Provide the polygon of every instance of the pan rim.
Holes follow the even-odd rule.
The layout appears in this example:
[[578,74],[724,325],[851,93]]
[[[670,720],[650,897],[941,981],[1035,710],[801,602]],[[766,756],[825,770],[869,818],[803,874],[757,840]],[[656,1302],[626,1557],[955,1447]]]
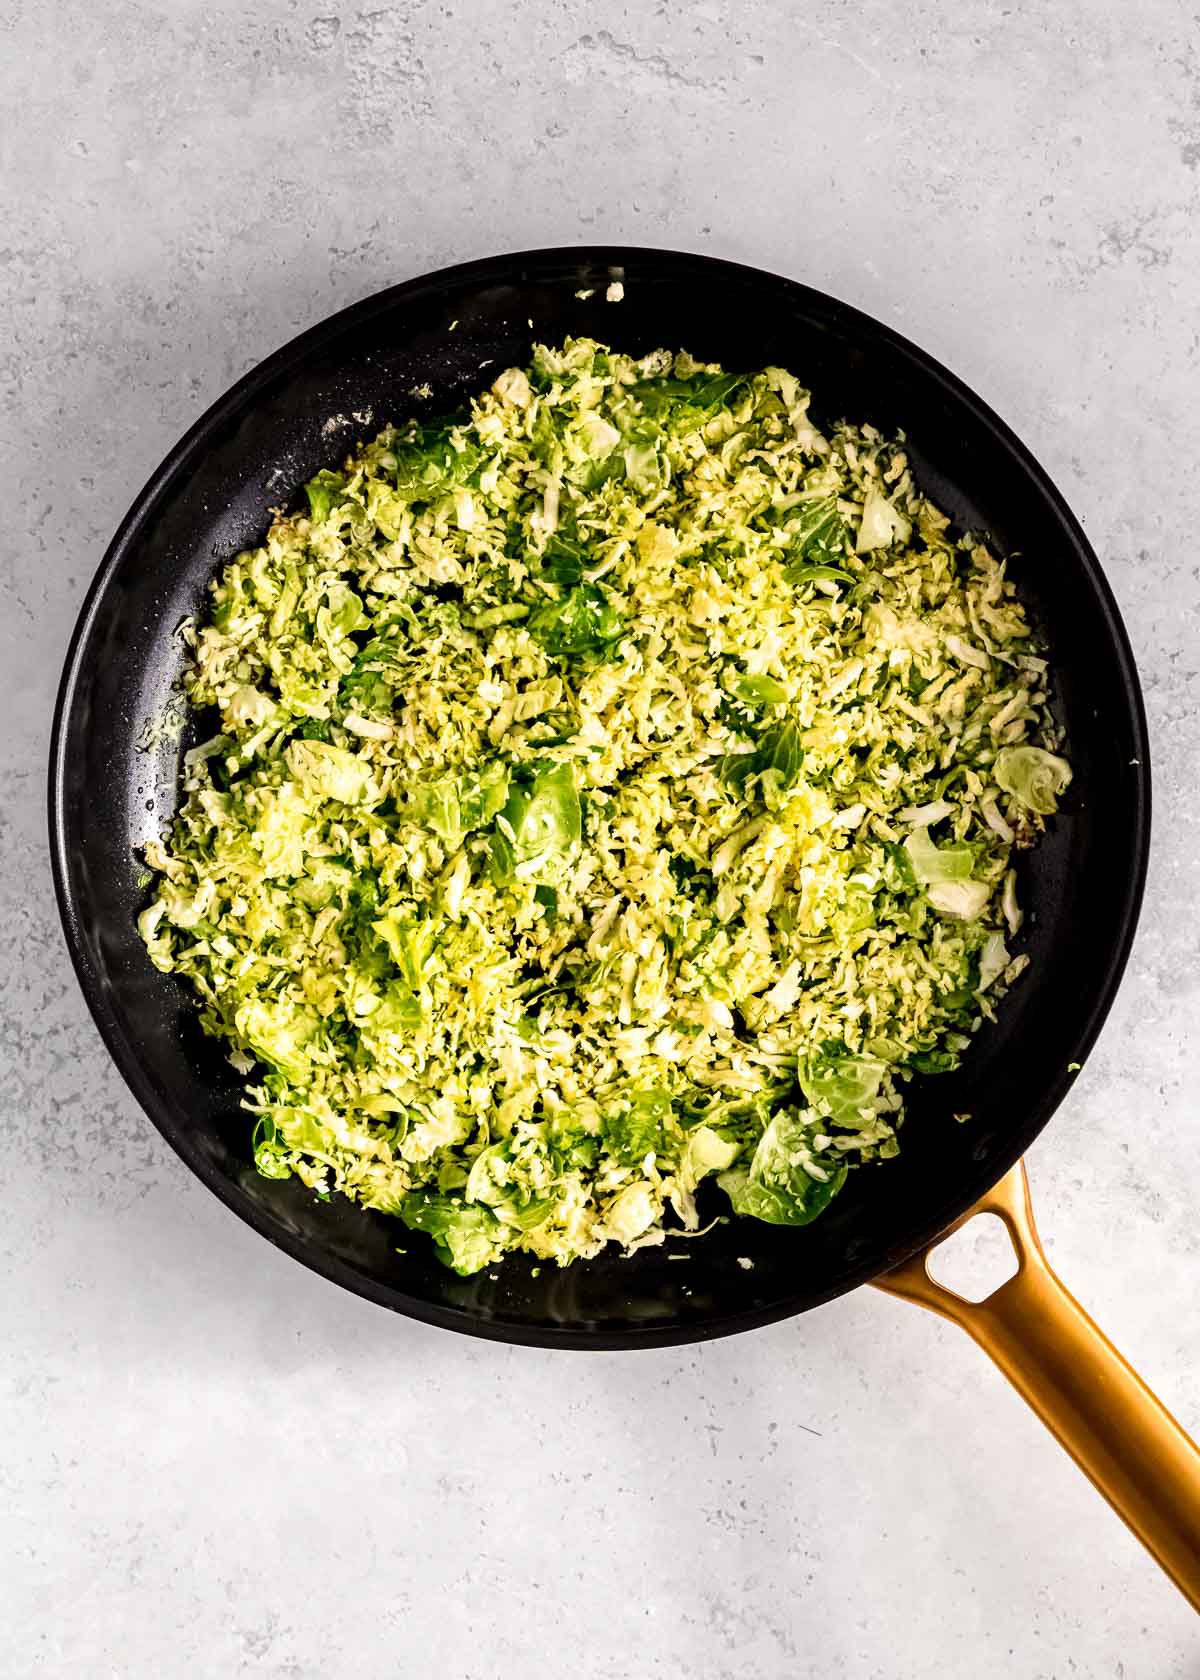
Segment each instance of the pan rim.
[[859,326],[920,367],[958,407],[967,408],[1035,487],[1058,519],[1093,587],[1119,671],[1140,770],[1135,778],[1130,865],[1107,968],[1076,1046],[1085,1059],[1107,1018],[1128,962],[1145,888],[1151,825],[1150,759],[1145,707],[1129,640],[1108,580],[1082,527],[1050,476],[1006,422],[963,381],[922,348],[865,312],[812,286],[755,266],[693,252],[625,245],[568,245],[495,254],[422,274],[368,295],[307,328],[248,370],[199,416],[151,473],[118,526],[84,595],[67,649],[53,711],[49,759],[48,808],[51,873],[68,951],[88,1009],[110,1056],[144,1112],[186,1165],[231,1212],[300,1264],[357,1295],[427,1324],[488,1340],[525,1346],[611,1351],[684,1345],[760,1328],[826,1303],[896,1266],[939,1236],[1016,1162],[1052,1117],[1075,1079],[1065,1068],[998,1153],[969,1175],[893,1250],[848,1264],[799,1301],[786,1298],[684,1324],[604,1329],[585,1324],[541,1325],[434,1304],[368,1277],[353,1266],[274,1224],[260,1206],[193,1146],[170,1112],[171,1099],[140,1061],[106,995],[105,975],[92,962],[81,931],[70,865],[66,797],[69,728],[96,618],[114,574],[167,495],[216,431],[268,385],[340,333],[431,289],[468,281],[511,280],[522,267],[544,270],[569,264],[591,270],[646,263],[774,285],[848,327]]

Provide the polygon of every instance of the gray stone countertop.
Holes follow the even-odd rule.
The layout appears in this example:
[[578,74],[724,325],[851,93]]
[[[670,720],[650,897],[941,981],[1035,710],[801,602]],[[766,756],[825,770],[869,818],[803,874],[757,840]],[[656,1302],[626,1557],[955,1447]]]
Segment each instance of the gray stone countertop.
[[1029,1159],[1052,1259],[1112,1336],[1194,1432],[1200,1422],[1198,1075],[1200,1026],[1200,37],[1191,5],[1147,4],[705,0],[690,5],[406,0],[335,11],[333,0],[178,0],[166,7],[9,0],[3,40],[0,429],[5,538],[0,578],[0,1104],[5,1132],[0,1262],[0,1671],[6,1676],[508,1677],[544,1668],[591,1680],[787,1677],[1175,1680],[1200,1673],[1200,1631],[1184,1603],[965,1336],[869,1290],[775,1328],[702,1348],[584,1358],[476,1344],[388,1316],[299,1268],[229,1216],[159,1141],[108,1062],[69,973],[49,886],[43,815],[44,754],[57,671],[85,586],[121,513],[170,443],[235,377],[303,326],[394,280],[490,251],[598,239],[706,250],[793,275],[879,314],[954,368],[1012,423],[1060,484],[1099,550],[1132,636],[1150,710],[1158,816],[1146,908],[1122,995],[1075,1089]]

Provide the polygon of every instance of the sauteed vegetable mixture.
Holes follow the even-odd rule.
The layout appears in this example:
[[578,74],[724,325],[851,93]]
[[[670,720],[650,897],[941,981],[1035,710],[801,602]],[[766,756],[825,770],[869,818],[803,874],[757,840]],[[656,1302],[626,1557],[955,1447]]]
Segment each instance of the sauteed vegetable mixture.
[[397,425],[307,486],[307,509],[276,517],[263,545],[223,566],[192,640],[186,695],[212,732],[186,755],[182,805],[167,836],[146,848],[155,894],[139,925],[152,961],[194,988],[204,1025],[247,1076],[257,1168],[395,1214],[466,1274],[517,1248],[560,1263],[699,1230],[698,1187],[714,1178],[710,1209],[800,1226],[824,1209],[856,1166],[897,1153],[906,1079],[951,1069],[1028,960],[1009,948],[1021,925],[1013,853],[1034,841],[1071,777],[1048,707],[1048,670],[1002,562],[978,536],[957,534],[912,480],[902,441],[847,422],[819,432],[798,379],[778,366],[740,375],[665,350],[635,359],[585,339],[537,349],[456,417]]

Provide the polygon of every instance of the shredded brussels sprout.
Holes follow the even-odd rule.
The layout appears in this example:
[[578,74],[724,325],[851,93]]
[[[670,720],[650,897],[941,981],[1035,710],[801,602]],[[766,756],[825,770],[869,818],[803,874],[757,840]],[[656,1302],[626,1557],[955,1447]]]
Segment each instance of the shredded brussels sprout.
[[1054,813],[1059,798],[1071,779],[1071,769],[1065,760],[1039,747],[1028,745],[1007,747],[996,756],[995,777],[997,784],[1028,810],[1044,816]]
[[849,423],[818,432],[797,378],[779,367],[744,376],[663,351],[635,359],[578,339],[504,372],[462,417],[395,427],[307,486],[307,510],[276,517],[262,546],[223,566],[192,644],[186,694],[215,732],[187,755],[182,804],[168,837],[145,848],[157,885],[139,925],[153,963],[192,983],[204,1024],[248,1075],[258,1170],[396,1214],[465,1274],[516,1248],[560,1263],[699,1229],[698,1188],[715,1179],[736,1213],[796,1226],[820,1214],[855,1166],[896,1153],[905,1079],[950,1069],[1026,961],[1006,948],[1020,925],[1012,857],[1034,839],[1070,779],[1048,707],[1047,671],[1003,563],[978,537],[957,535],[912,480],[901,442]]

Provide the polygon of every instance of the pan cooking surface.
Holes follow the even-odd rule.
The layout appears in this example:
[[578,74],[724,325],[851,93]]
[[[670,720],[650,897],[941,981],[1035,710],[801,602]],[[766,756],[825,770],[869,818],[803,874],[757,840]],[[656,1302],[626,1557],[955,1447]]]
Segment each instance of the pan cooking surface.
[[[445,271],[371,297],[294,341],[247,376],[191,430],[139,496],[107,554],[81,615],[61,688],[52,749],[50,815],[55,881],[75,967],[106,1043],[148,1114],[189,1165],[234,1211],[307,1265],[382,1304],[452,1328],[518,1342],[597,1347],[660,1345],[744,1329],[825,1301],[904,1258],[964,1211],[1025,1149],[1063,1098],[1107,1011],[1127,957],[1144,879],[1149,823],[1148,758],[1140,694],[1124,631],[1092,550],[1053,486],[1004,425],[944,368],[870,318],[807,288],[755,270],[696,256],[630,249],[569,249],[500,257]],[[175,631],[221,563],[265,533],[272,508],[288,503],[304,480],[392,421],[454,409],[507,365],[527,361],[532,343],[584,332],[637,355],[666,344],[737,369],[782,363],[813,391],[817,423],[844,416],[905,433],[917,482],[964,527],[985,530],[1003,553],[1047,641],[1075,779],[1047,836],[1022,861],[1027,926],[1018,945],[1033,961],[956,1073],[910,1084],[900,1158],[858,1171],[819,1221],[798,1231],[731,1219],[698,1241],[558,1268],[517,1256],[475,1278],[457,1278],[396,1221],[336,1199],[320,1204],[297,1180],[262,1180],[250,1161],[251,1118],[239,1107],[240,1083],[217,1046],[201,1036],[186,988],[150,967],[133,924],[146,899],[136,850],[173,812],[182,744],[153,728],[182,669],[184,649]],[[611,279],[624,282],[622,302],[604,301]]]

